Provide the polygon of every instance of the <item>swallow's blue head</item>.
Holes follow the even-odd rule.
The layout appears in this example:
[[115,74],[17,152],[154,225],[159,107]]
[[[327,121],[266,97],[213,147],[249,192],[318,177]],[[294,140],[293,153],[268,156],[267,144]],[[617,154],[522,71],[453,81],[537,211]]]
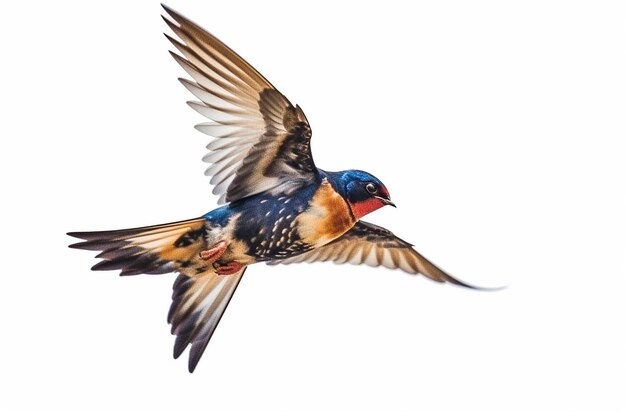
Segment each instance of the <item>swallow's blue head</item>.
[[386,205],[396,206],[391,201],[388,191],[384,184],[378,179],[367,172],[355,170],[337,172],[338,178],[338,188],[344,188],[339,192],[342,192],[350,207],[354,216],[358,219]]

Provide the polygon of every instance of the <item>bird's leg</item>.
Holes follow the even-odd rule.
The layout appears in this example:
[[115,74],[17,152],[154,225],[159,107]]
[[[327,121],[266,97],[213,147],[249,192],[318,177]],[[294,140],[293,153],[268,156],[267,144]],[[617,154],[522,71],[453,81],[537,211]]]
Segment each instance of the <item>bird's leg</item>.
[[223,255],[227,248],[227,244],[223,241],[219,241],[217,244],[206,250],[200,251],[199,255],[201,259],[210,263],[213,263]]
[[231,261],[226,264],[223,265],[218,263],[214,263],[213,265],[217,274],[220,275],[231,275],[239,271],[244,265],[240,263],[235,261]]
[[225,252],[228,245],[224,241],[220,241],[210,248],[202,251],[199,254],[201,259],[212,264],[215,270],[218,275],[231,275],[239,271],[244,266],[240,262],[233,261],[223,264],[216,262]]

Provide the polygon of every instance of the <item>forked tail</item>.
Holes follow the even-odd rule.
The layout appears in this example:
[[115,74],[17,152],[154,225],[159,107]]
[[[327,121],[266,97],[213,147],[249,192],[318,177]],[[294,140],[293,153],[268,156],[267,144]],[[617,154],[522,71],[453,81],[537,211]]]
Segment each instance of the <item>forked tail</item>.
[[67,235],[84,240],[69,246],[73,248],[101,251],[96,257],[103,259],[91,268],[95,270],[121,270],[120,275],[159,274],[176,271],[181,273],[174,284],[171,308],[168,317],[172,334],[177,336],[174,348],[174,358],[179,357],[187,347],[191,345],[188,369],[193,372],[216,328],[245,271],[245,267],[230,275],[218,275],[211,265],[200,257],[199,253],[206,247],[206,221],[203,217],[181,222],[131,229],[97,232],[72,232]]

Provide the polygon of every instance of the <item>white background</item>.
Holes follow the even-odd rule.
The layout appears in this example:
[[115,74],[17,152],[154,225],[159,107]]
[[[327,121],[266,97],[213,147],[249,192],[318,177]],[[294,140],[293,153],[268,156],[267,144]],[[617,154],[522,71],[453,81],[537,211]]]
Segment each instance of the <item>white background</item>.
[[410,6],[390,1],[368,4],[212,1],[172,1],[169,5],[211,30],[253,64],[290,99],[303,107],[314,130],[313,147],[317,165],[330,170],[361,168],[384,180],[399,209],[386,208],[368,217],[415,244],[420,252],[463,280],[482,286],[510,285],[504,292],[483,293],[437,284],[396,271],[320,264],[283,267],[251,266],[193,376],[187,373],[186,359],[171,359],[173,340],[165,320],[174,276],[117,277],[116,272],[90,272],[93,253],[69,250],[66,231],[124,228],[192,218],[216,207],[201,160],[208,138],[191,128],[203,119],[184,104],[191,96],[175,79],[185,74],[170,58],[158,2],[21,2],[3,6],[1,88],[3,278],[0,310],[3,320],[0,353],[0,415],[206,415],[210,416],[395,415],[448,416],[625,415],[626,173],[626,12],[619,1],[420,2]]

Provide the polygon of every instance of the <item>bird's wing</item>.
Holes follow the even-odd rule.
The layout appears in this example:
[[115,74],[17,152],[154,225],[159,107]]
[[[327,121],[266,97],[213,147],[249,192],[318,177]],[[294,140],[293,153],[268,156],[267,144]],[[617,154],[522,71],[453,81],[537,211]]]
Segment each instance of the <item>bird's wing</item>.
[[214,271],[210,271],[192,276],[180,274],[173,286],[173,299],[168,316],[168,321],[171,325],[171,331],[176,337],[174,348],[174,358],[178,358],[190,344],[191,345],[188,366],[189,372],[193,372],[199,361],[236,289],[246,269],[244,268],[232,275],[217,275]]
[[413,245],[399,238],[388,230],[373,224],[362,221],[358,221],[350,230],[340,237],[324,246],[291,258],[268,262],[270,264],[287,264],[303,262],[330,261],[340,264],[346,263],[363,264],[376,267],[381,265],[392,269],[400,269],[411,274],[421,274],[435,281],[442,282],[447,282],[465,287],[476,289],[482,289],[465,283],[451,276],[429,261],[413,249]]
[[305,116],[299,106],[295,107],[257,71],[241,57],[211,34],[171,9],[163,6],[173,21],[164,16],[166,22],[180,40],[166,35],[182,56],[172,52],[172,56],[195,81],[180,79],[183,84],[199,101],[192,101],[188,103],[192,108],[213,122],[196,125],[198,130],[214,138],[207,146],[209,152],[203,159],[212,165],[204,173],[212,177],[213,193],[220,196],[219,203],[229,202],[281,186],[297,187],[314,179],[317,175],[310,148],[311,129]]

